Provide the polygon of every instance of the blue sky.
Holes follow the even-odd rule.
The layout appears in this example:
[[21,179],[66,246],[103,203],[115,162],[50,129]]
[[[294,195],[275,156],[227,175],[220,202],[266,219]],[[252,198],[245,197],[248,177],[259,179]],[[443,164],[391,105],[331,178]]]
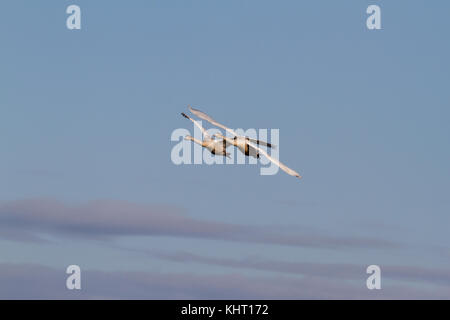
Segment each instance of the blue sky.
[[[35,270],[60,279],[69,264],[78,264],[93,284],[81,293],[89,297],[108,297],[100,279],[116,274],[124,297],[262,298],[260,283],[273,290],[275,298],[365,298],[450,297],[450,254],[449,147],[450,56],[448,2],[404,1],[145,1],[119,2],[81,1],[3,1],[0,7],[0,222],[0,297],[76,297],[77,293],[59,291],[56,279],[48,290],[31,290],[20,273],[13,277],[10,270]],[[172,130],[179,128],[194,129],[180,114],[189,103],[234,128],[276,128],[280,130],[280,160],[304,175],[301,181],[280,172],[274,176],[261,176],[256,165],[173,165],[170,159]],[[382,268],[383,290],[375,293],[365,289],[365,268],[374,263]],[[70,31],[65,27],[67,5],[78,4],[82,12],[82,30]],[[366,7],[378,3],[382,11],[382,31],[366,29]],[[150,288],[131,285],[138,274],[149,278]],[[214,287],[191,288],[198,277]],[[302,264],[324,268],[326,275],[317,275]],[[296,272],[288,272],[280,263],[293,263]],[[172,287],[169,278],[180,277],[180,287]],[[161,295],[149,295],[153,285],[160,289]],[[234,287],[227,286],[229,277],[239,280]]]

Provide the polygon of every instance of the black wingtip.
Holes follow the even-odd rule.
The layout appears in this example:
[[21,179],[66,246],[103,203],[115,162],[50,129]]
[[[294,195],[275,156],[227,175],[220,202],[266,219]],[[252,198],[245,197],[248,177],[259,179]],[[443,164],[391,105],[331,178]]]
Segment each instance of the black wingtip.
[[182,112],[181,115],[186,118],[189,118],[186,114]]

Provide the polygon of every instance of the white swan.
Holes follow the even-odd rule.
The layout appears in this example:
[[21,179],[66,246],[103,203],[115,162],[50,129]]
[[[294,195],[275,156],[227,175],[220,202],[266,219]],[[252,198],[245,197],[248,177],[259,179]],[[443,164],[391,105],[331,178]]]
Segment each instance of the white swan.
[[212,124],[225,130],[234,136],[234,138],[226,137],[220,134],[216,134],[213,136],[221,138],[227,143],[235,146],[246,155],[248,155],[259,158],[260,154],[262,154],[270,161],[276,165],[281,169],[290,175],[299,178],[301,178],[300,174],[285,165],[278,160],[272,157],[266,152],[262,149],[257,146],[256,144],[264,145],[270,147],[275,147],[269,143],[263,141],[247,138],[249,137],[242,137],[236,134],[236,132],[229,128],[219,123],[206,114],[199,110],[193,108],[189,106],[189,110],[194,114],[200,118],[209,122]]
[[225,130],[234,136],[238,138],[245,138],[246,140],[256,144],[266,146],[270,148],[275,148],[276,146],[261,140],[253,139],[252,139],[248,137],[243,137],[238,135],[231,129],[219,123],[210,117],[205,113],[199,110],[193,108],[189,105],[188,107],[191,112],[198,117],[209,122],[214,125]]
[[213,139],[201,125],[196,121],[184,113],[181,113],[182,116],[192,121],[202,132],[204,137],[203,142],[189,135],[184,138],[194,142],[209,150],[213,155],[221,155],[230,158],[230,154],[225,151],[228,145],[226,140],[222,139],[218,140]]

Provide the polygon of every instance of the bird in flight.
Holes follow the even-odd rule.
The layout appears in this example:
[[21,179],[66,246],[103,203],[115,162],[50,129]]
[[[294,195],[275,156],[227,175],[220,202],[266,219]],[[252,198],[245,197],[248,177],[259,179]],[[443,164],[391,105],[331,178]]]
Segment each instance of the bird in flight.
[[[235,138],[226,137],[221,134],[215,134],[212,136],[221,139],[219,140],[215,140],[211,138],[200,124],[182,112],[183,116],[194,122],[194,124],[198,126],[203,133],[205,137],[203,142],[193,138],[190,136],[186,136],[185,139],[193,141],[201,145],[209,150],[214,154],[218,154],[229,156],[225,149],[230,145],[232,145],[236,147],[247,156],[251,156],[259,159],[261,154],[265,156],[266,158],[288,174],[297,178],[301,178],[300,174],[285,165],[278,160],[272,157],[257,145],[262,145],[271,148],[275,148],[275,146],[264,141],[247,137],[240,136],[233,130],[218,122],[203,112],[188,106],[190,111],[199,118],[205,120],[213,125],[222,129],[231,134]],[[217,153],[216,148],[217,146],[221,153]]]
[[204,128],[195,120],[190,117],[184,113],[181,113],[182,116],[190,120],[202,131],[203,135],[203,142],[189,135],[184,138],[198,144],[207,149],[214,155],[221,155],[230,158],[230,154],[226,150],[227,144],[226,140],[217,140],[210,136]]

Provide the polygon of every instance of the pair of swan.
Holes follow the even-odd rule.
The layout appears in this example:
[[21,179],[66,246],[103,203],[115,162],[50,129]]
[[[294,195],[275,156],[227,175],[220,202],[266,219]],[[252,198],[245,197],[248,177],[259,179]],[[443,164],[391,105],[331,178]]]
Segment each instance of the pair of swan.
[[275,146],[267,142],[237,135],[235,131],[219,123],[203,112],[188,106],[191,113],[204,120],[230,133],[235,138],[226,137],[221,134],[215,133],[212,138],[203,127],[195,120],[184,113],[181,112],[182,116],[192,121],[202,132],[204,137],[203,141],[196,139],[189,135],[185,137],[186,140],[190,140],[209,150],[212,154],[225,156],[229,158],[230,154],[226,152],[226,148],[231,145],[236,147],[247,156],[251,156],[259,159],[261,154],[265,156],[266,158],[288,174],[298,178],[302,178],[299,174],[271,156],[256,145],[262,145],[271,148],[275,148]]

